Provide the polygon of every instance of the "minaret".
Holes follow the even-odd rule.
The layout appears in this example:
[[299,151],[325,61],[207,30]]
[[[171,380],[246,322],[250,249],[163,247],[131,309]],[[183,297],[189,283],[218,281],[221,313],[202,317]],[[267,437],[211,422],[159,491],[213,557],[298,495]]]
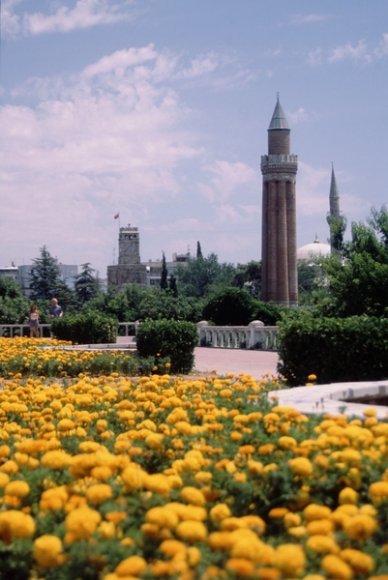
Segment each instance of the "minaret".
[[339,196],[333,164],[332,165],[329,201],[329,211],[327,219],[330,231],[330,238],[331,254],[340,254],[343,248],[343,239],[346,226],[346,219],[341,215],[340,211]]
[[332,165],[331,179],[330,190],[329,200],[330,206],[330,215],[337,218],[340,217],[339,200],[339,195],[335,176],[333,164]]
[[261,169],[263,176],[262,223],[262,300],[285,306],[297,306],[298,302],[296,243],[296,214],[295,187],[297,168],[297,155],[290,154],[290,130],[278,97],[274,112],[268,130],[268,155],[261,156]]

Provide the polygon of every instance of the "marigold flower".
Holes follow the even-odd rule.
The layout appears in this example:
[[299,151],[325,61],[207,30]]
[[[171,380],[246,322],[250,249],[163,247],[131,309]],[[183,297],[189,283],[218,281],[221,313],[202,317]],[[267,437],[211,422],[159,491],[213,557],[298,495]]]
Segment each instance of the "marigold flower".
[[53,450],[47,452],[42,456],[41,461],[42,465],[51,469],[63,470],[67,466],[71,464],[72,458],[69,454],[62,450]]
[[110,499],[113,495],[112,488],[107,484],[94,484],[87,489],[86,494],[87,499],[92,503],[96,504],[100,504]]
[[364,540],[370,538],[377,529],[377,523],[375,519],[370,516],[364,514],[360,514],[349,518],[345,520],[343,524],[343,528],[348,537],[355,540]]
[[173,529],[178,525],[179,519],[176,513],[165,506],[156,506],[156,507],[149,509],[146,515],[146,521],[150,523],[155,524],[161,528]]
[[333,531],[334,525],[333,521],[328,518],[324,518],[317,520],[313,520],[307,523],[306,526],[307,533],[311,536],[316,535],[322,535],[329,534]]
[[321,565],[324,570],[328,573],[329,577],[335,578],[339,580],[351,580],[353,577],[353,572],[350,566],[339,557],[332,554],[330,554],[325,556],[322,560]]
[[281,570],[282,574],[288,578],[292,578],[297,577],[303,573],[306,559],[303,549],[298,544],[281,544],[276,550],[275,557],[275,564],[278,569]]
[[304,457],[296,457],[288,461],[288,464],[295,475],[302,476],[306,476],[310,475],[313,471],[313,466],[310,460]]
[[134,576],[138,576],[144,573],[146,569],[147,565],[145,560],[139,556],[135,555],[127,558],[119,563],[115,570],[115,574],[119,577]]
[[29,494],[30,490],[28,483],[22,480],[13,480],[8,483],[5,488],[5,494],[21,498]]
[[339,551],[339,546],[332,537],[325,535],[317,535],[319,534],[309,537],[306,543],[306,547],[315,552],[321,554],[337,554]]
[[219,503],[211,508],[210,513],[210,517],[212,521],[216,524],[218,524],[224,519],[231,516],[231,511],[228,505],[224,503]]
[[85,506],[72,510],[67,516],[65,522],[66,529],[69,534],[68,539],[72,541],[76,540],[87,539],[95,532],[97,527],[101,520],[101,515],[95,510],[91,509],[86,506]]
[[62,552],[63,548],[61,540],[56,536],[47,534],[41,536],[34,541],[33,550],[33,555],[39,566],[47,568],[60,565],[63,561],[63,557]]
[[17,510],[9,510],[7,511],[0,512],[0,537],[5,543],[9,543],[13,538],[29,538],[35,533],[35,523],[32,517],[29,515]]
[[202,522],[191,520],[185,520],[187,521],[180,522],[176,528],[176,532],[179,537],[184,540],[190,542],[204,541],[207,536],[207,530],[205,526]]
[[373,502],[377,505],[381,504],[384,501],[388,501],[388,481],[377,481],[372,483],[369,487],[368,491],[371,498]]
[[204,506],[206,502],[206,500],[201,490],[191,486],[187,486],[182,489],[180,493],[181,497],[184,501],[193,505]]
[[365,553],[355,549],[348,548],[340,551],[340,556],[344,561],[348,563],[356,574],[361,575],[370,575],[368,574],[374,570],[375,564],[373,558],[369,555]]
[[246,559],[242,558],[229,558],[226,563],[226,569],[234,574],[238,577],[252,577],[255,569],[254,564],[250,561]]
[[304,517],[307,521],[318,520],[324,519],[330,517],[331,511],[329,507],[318,504],[311,503],[306,507],[304,508],[303,513]]

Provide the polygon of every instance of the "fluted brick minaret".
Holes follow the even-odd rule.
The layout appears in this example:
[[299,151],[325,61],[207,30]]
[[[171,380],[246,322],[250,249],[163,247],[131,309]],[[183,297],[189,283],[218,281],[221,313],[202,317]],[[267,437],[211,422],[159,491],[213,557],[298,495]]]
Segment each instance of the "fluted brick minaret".
[[297,156],[290,153],[290,130],[278,97],[268,132],[268,154],[261,157],[261,169],[263,176],[262,221],[262,301],[288,306],[296,306],[298,302],[296,243],[296,218],[295,187],[297,168]]

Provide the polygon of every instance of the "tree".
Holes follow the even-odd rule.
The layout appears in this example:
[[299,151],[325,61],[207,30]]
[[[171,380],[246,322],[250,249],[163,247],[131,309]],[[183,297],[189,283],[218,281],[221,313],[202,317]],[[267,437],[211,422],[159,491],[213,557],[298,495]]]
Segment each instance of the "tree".
[[201,246],[200,242],[198,241],[197,241],[196,258],[198,259],[202,259],[203,257]]
[[261,262],[251,261],[247,264],[238,264],[236,273],[233,281],[233,285],[246,290],[253,296],[256,298],[259,298],[261,290]]
[[373,209],[368,224],[352,223],[352,240],[344,245],[344,258],[335,255],[325,261],[325,267],[329,282],[329,290],[330,302],[323,313],[332,315],[345,317],[355,315],[388,316],[388,210],[384,205],[380,211]]
[[163,291],[168,289],[168,273],[167,269],[166,260],[164,252],[163,251],[162,258],[162,267],[160,283],[160,287]]
[[90,262],[89,264],[88,262],[81,265],[81,271],[79,275],[75,278],[75,294],[81,305],[89,301],[93,298],[98,294],[99,286],[98,280],[96,278],[93,274],[95,270],[91,268]]
[[246,290],[231,287],[220,291],[212,296],[205,305],[203,311],[203,318],[212,322],[218,325],[247,325],[253,320],[257,302]]
[[332,249],[335,253],[342,254],[344,247],[344,234],[346,229],[347,221],[345,217],[341,215],[335,216],[329,214],[327,217],[327,222],[329,226],[330,232],[330,242]]
[[179,293],[187,296],[202,297],[223,287],[231,286],[237,269],[231,264],[219,264],[217,256],[212,253],[208,257],[199,259],[192,259],[185,265],[178,266],[177,273]]
[[29,307],[29,300],[24,296],[18,283],[14,280],[0,277],[0,323],[7,324],[24,323],[28,315]]
[[178,291],[176,277],[172,274],[171,273],[169,280],[169,289],[171,293],[174,297],[177,297],[178,295]]
[[31,296],[33,300],[43,299],[44,300],[48,300],[57,295],[57,289],[61,286],[60,271],[57,260],[51,256],[45,245],[40,249],[40,257],[33,260],[33,266],[31,272],[31,283],[30,281]]

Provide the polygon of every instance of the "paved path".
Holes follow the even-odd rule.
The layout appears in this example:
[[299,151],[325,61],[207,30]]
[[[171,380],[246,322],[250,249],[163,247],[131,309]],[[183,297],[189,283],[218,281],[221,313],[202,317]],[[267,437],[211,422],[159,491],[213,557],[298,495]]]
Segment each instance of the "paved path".
[[198,372],[210,372],[215,371],[220,375],[224,375],[228,373],[241,374],[249,374],[255,378],[260,378],[266,374],[277,375],[277,365],[279,358],[277,352],[237,349],[208,348],[204,347],[196,347],[194,353],[195,357],[194,370]]

